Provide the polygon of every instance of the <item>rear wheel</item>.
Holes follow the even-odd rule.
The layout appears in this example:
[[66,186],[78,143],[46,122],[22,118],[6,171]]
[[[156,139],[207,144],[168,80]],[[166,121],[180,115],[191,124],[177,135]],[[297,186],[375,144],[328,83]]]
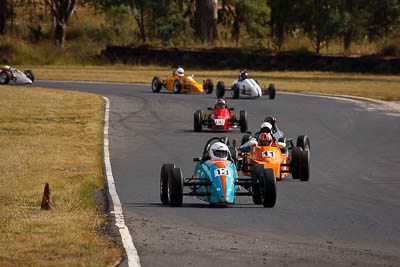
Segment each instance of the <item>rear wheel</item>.
[[176,79],[173,84],[173,92],[178,94],[181,93],[182,89],[182,84],[181,80],[177,79]]
[[239,92],[240,94],[239,89],[239,88],[237,84],[235,84],[232,89],[233,94],[233,98],[236,99],[240,98],[239,97]]
[[277,195],[276,180],[275,173],[273,169],[268,168],[263,170],[262,184],[263,206],[271,208],[275,206],[276,202]]
[[168,183],[168,194],[169,202],[170,206],[174,207],[178,207],[182,205],[183,199],[183,176],[182,172],[180,168],[174,168],[169,172]]
[[252,184],[253,182],[252,189],[252,195],[253,203],[257,205],[259,205],[263,204],[263,198],[262,200],[263,195],[261,193],[261,182],[263,174],[264,168],[264,166],[260,164],[254,164],[253,168],[252,169]]
[[162,85],[161,79],[159,77],[155,76],[152,81],[152,91],[155,93],[160,92]]
[[302,135],[298,136],[296,144],[297,147],[301,147],[304,150],[309,150],[310,152],[310,141],[307,135]]
[[197,110],[194,114],[194,130],[195,132],[199,132],[202,131],[202,124],[201,111]]
[[300,168],[299,171],[300,177],[300,181],[309,181],[310,171],[310,154],[306,151],[302,150],[300,154],[300,160],[299,164]]
[[269,94],[269,98],[271,99],[275,99],[276,91],[274,84],[270,84],[268,90]]
[[32,82],[33,83],[35,79],[35,78],[34,74],[32,70],[25,70],[24,73]]
[[217,84],[216,90],[216,94],[217,98],[223,97],[225,94],[225,87],[224,82],[220,81]]
[[247,111],[245,110],[241,110],[240,113],[240,129],[242,133],[246,132],[248,128],[247,113]]
[[211,94],[213,92],[214,88],[213,80],[211,79],[207,79],[205,83],[205,90],[206,94]]
[[162,204],[169,204],[168,189],[168,176],[172,169],[176,167],[175,166],[174,164],[168,164],[163,164],[161,168],[160,181],[160,197]]
[[292,174],[293,179],[299,179],[300,177],[300,171],[299,173],[300,165],[300,161],[301,153],[302,151],[300,147],[294,147],[291,151],[290,170],[290,171]]

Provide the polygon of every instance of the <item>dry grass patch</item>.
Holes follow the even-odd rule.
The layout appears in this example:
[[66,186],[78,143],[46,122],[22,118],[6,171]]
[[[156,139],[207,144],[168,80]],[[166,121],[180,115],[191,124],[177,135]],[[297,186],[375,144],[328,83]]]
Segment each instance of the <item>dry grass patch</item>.
[[[102,172],[102,161],[101,157],[104,107],[103,99],[96,95],[29,87],[1,86],[0,95],[0,171],[0,244],[0,265],[71,266],[81,265],[90,266],[106,266],[115,263],[121,255],[121,251],[111,239],[101,234],[100,229],[106,222],[106,217],[100,212],[94,197],[94,192],[104,187],[104,178]],[[41,211],[40,207],[44,186],[47,181],[50,185],[52,196],[55,207],[52,211]]]
[[[274,83],[278,91],[308,92],[359,96],[384,100],[400,100],[400,76],[396,75],[349,74],[345,73],[313,72],[278,72],[248,71],[251,76],[259,81],[261,85]],[[148,66],[111,65],[113,66],[95,67],[48,67],[40,66],[32,68],[36,75],[37,79],[48,80],[69,80],[92,81],[119,82],[125,82],[146,83],[150,85],[152,78],[156,75],[163,78],[171,74],[171,67]],[[186,73],[191,74],[195,74],[195,78],[198,82],[208,78],[214,79],[214,85],[220,80],[224,81],[226,86],[230,86],[233,80],[237,78],[239,70],[220,70],[220,71],[196,69],[186,69]],[[22,70],[28,67],[21,67]]]

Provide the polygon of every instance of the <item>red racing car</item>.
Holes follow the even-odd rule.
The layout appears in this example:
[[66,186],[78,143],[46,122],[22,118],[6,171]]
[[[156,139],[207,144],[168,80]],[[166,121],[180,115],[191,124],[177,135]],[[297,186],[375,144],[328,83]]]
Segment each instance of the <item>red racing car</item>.
[[202,128],[205,127],[212,130],[219,130],[226,131],[232,128],[236,128],[240,127],[241,132],[246,132],[248,128],[247,115],[247,110],[240,110],[240,117],[235,113],[231,113],[235,108],[228,108],[224,99],[220,97],[217,102],[214,108],[209,107],[210,113],[206,113],[201,110],[197,110],[194,114],[194,131],[198,132],[202,131]]

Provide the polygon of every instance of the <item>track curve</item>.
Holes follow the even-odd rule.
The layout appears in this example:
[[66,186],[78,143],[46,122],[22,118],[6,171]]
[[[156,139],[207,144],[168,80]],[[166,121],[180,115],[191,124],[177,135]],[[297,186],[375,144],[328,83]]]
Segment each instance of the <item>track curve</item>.
[[89,92],[104,95],[111,100],[110,123],[110,142],[111,158],[117,189],[122,203],[127,225],[130,229],[143,266],[201,266],[320,265],[398,265],[400,248],[400,112],[374,101],[310,96],[297,94],[278,94],[275,100],[228,99],[228,103],[237,110],[248,109],[249,129],[254,132],[267,114],[277,117],[280,128],[291,138],[305,133],[311,138],[311,179],[306,183],[288,179],[278,183],[278,198],[275,208],[267,209],[252,204],[251,198],[243,197],[237,200],[236,205],[226,209],[212,208],[194,198],[185,198],[182,208],[171,208],[160,205],[159,194],[159,174],[162,163],[171,162],[182,168],[185,176],[190,176],[194,166],[192,158],[200,154],[206,140],[213,136],[225,136],[241,138],[242,134],[238,131],[223,133],[203,132],[193,133],[193,111],[214,105],[215,95],[152,93],[149,85],[98,83],[37,81],[34,86]]

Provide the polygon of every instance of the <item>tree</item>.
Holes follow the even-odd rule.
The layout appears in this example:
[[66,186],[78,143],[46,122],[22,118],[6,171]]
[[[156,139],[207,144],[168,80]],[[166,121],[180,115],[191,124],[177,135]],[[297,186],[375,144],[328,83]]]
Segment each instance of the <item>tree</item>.
[[221,18],[222,23],[227,25],[231,25],[232,29],[232,37],[235,39],[236,47],[238,47],[238,45],[242,27],[245,27],[247,32],[251,37],[256,38],[264,38],[267,34],[267,25],[269,21],[270,15],[270,9],[267,5],[267,1],[263,0],[223,0],[222,3],[222,7],[221,14],[224,18]]
[[315,49],[316,53],[320,53],[321,48],[322,48],[334,39],[337,38],[340,32],[341,26],[340,22],[341,18],[339,13],[339,9],[337,1],[333,0],[306,0],[302,8],[302,12],[301,21],[303,25],[304,31],[308,37],[312,42]]
[[271,35],[274,39],[278,49],[281,49],[285,39],[286,34],[295,29],[299,20],[299,16],[300,8],[301,1],[295,0],[271,0],[270,3],[271,10],[270,21]]
[[12,3],[12,0],[0,0],[0,7],[1,5],[0,12],[0,35],[5,35],[6,31],[6,24],[8,20],[14,16],[14,11]]
[[366,9],[370,16],[367,22],[367,27],[369,39],[372,40],[378,37],[380,38],[384,37],[389,38],[390,34],[396,30],[400,28],[400,0],[371,0],[366,3]]
[[217,25],[218,15],[217,11],[218,5],[218,0],[196,0],[195,19],[195,25],[196,33],[199,37],[202,42],[206,42],[213,41],[218,39]]
[[49,2],[50,0],[44,0],[48,5],[51,9],[52,14],[55,19],[56,24],[55,41],[56,46],[60,47],[64,47],[67,29],[67,24],[70,17],[73,14],[76,0],[51,0],[51,3]]

